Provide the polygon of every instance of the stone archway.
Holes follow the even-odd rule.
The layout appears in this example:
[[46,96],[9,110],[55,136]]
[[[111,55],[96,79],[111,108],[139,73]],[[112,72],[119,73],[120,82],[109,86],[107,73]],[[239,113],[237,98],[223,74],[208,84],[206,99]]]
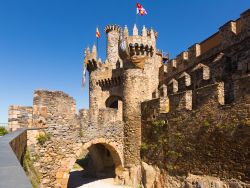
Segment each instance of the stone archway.
[[[123,163],[122,146],[115,142],[113,142],[107,139],[102,138],[98,138],[85,143],[84,143],[79,146],[79,150],[76,154],[74,158],[68,159],[68,158],[63,161],[62,160],[61,166],[56,175],[56,180],[58,187],[61,187],[66,188],[68,183],[70,171],[78,158],[87,150],[91,153],[92,153],[94,159],[94,163],[100,160],[100,159],[105,156],[97,156],[103,153],[99,151],[101,151],[105,148],[108,152],[110,156],[115,167],[111,170],[114,170],[114,177],[120,177],[122,174],[124,169],[123,168]],[[113,163],[109,163],[109,165],[105,165],[101,167],[111,167]],[[96,173],[99,173],[102,168],[98,168]],[[95,165],[102,165],[106,163],[100,163]],[[108,171],[104,171],[105,173]]]

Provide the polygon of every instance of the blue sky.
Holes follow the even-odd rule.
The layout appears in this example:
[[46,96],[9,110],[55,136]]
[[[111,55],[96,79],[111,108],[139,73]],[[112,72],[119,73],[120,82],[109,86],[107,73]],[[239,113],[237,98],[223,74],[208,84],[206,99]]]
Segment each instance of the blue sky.
[[[62,90],[76,99],[78,109],[83,108],[88,108],[88,88],[82,89],[81,86],[83,51],[88,45],[92,46],[95,41],[95,29],[98,24],[101,32],[101,38],[99,44],[99,54],[103,60],[105,57],[105,34],[103,31],[105,25],[113,23],[123,26],[127,24],[131,31],[136,18],[135,13],[135,8],[136,0],[94,0],[96,1],[79,0],[0,0],[0,111],[0,122],[7,122],[8,114],[8,107],[10,104],[32,106],[33,90],[38,89]],[[172,58],[173,57],[186,49],[194,43],[202,41],[218,30],[218,28],[228,21],[239,17],[241,13],[250,7],[250,0],[191,0],[187,1],[181,0],[137,0],[147,9],[148,15],[139,18],[138,23],[139,27],[145,24],[147,28],[154,27],[159,33],[158,48],[171,53]]]

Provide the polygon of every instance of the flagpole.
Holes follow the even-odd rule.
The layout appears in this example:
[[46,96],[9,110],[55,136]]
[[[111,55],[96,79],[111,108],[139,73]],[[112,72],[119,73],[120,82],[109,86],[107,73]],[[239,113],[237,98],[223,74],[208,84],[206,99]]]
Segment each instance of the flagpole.
[[[137,26],[138,19],[138,15],[137,10],[138,10],[136,5],[136,18],[135,23]],[[136,2],[136,4],[137,4],[137,3]]]
[[[99,39],[96,35],[96,39],[97,51],[97,56],[96,54],[97,58],[98,60],[98,50],[99,48],[98,43],[98,39]],[[96,28],[98,28],[98,32],[99,31],[98,24]]]
[[98,38],[96,38],[97,48],[97,59],[98,57]]
[[138,15],[136,11],[136,26],[138,21]]

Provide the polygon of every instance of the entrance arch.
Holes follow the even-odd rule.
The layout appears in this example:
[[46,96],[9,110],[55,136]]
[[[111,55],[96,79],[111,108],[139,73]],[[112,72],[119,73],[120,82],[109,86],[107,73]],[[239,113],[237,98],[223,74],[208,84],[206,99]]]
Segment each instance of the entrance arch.
[[[123,153],[122,144],[110,141],[110,140],[102,138],[98,138],[82,144],[76,154],[74,158],[75,159],[66,159],[61,163],[63,164],[57,173],[56,178],[56,182],[60,183],[62,187],[68,187],[70,175],[70,172],[74,165],[77,160],[77,159],[81,158],[82,154],[87,151],[88,151],[91,157],[93,163],[91,164],[94,169],[94,173],[96,176],[96,178],[104,178],[107,174],[107,177],[111,177],[115,178],[121,176],[123,172]],[[62,186],[61,182],[64,182]],[[68,183],[65,185],[66,181]],[[65,164],[67,163],[68,165]]]
[[[119,171],[122,167],[123,169],[123,160],[122,149],[121,147],[119,151],[118,144],[108,140],[108,139],[101,138],[97,138],[97,139],[92,140],[84,144],[83,143],[82,151],[89,149],[91,149],[91,146],[94,146],[98,144],[103,146],[110,152],[110,156],[111,156],[114,162],[115,166],[115,171]],[[116,174],[117,176],[117,173]]]

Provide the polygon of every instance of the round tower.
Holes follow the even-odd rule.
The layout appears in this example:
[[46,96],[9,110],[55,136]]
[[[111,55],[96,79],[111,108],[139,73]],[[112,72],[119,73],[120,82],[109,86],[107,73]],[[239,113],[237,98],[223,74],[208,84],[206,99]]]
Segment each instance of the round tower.
[[107,35],[107,38],[106,57],[109,63],[111,63],[114,68],[119,58],[119,41],[122,30],[120,26],[116,25],[109,25],[105,27],[105,31]]
[[[123,63],[124,70],[123,73],[123,109],[124,131],[124,163],[127,168],[139,167],[141,159],[140,158],[141,136],[141,103],[152,98],[152,93],[155,88],[150,80],[154,78],[158,78],[158,68],[159,70],[158,59],[155,53],[155,37],[153,31],[149,36],[145,27],[143,26],[142,35],[138,35],[138,30],[135,24],[133,31],[133,35],[127,37],[129,56]],[[157,83],[158,83],[158,79],[154,79]]]
[[124,157],[125,167],[130,167],[135,166],[140,164],[140,157],[141,135],[141,102],[148,98],[149,98],[148,91],[149,91],[148,84],[148,78],[143,69],[136,68],[130,68],[125,70],[123,75],[124,79],[123,97],[124,95],[123,108],[123,119],[125,123],[124,128]]

